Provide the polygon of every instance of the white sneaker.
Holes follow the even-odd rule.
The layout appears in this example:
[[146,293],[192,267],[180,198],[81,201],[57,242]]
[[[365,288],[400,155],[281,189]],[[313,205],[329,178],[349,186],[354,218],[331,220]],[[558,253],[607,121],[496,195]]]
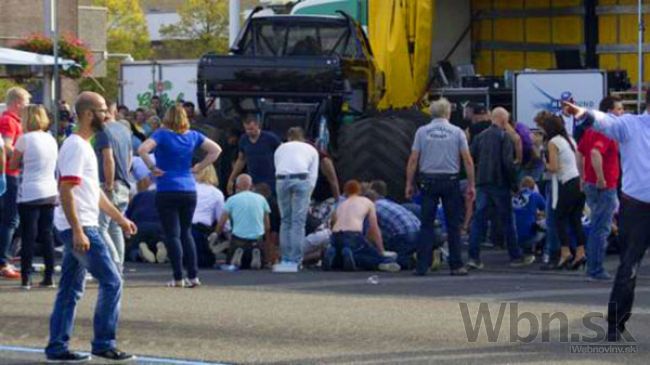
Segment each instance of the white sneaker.
[[197,278],[191,279],[185,279],[184,282],[184,287],[189,288],[194,288],[198,287],[202,285],[200,281],[197,276]]
[[401,269],[400,265],[395,262],[392,262],[388,263],[383,263],[378,265],[378,269],[379,271],[392,272],[399,272]]
[[237,248],[233,254],[232,258],[231,259],[230,265],[240,268],[241,267],[241,263],[244,252],[243,248]]
[[162,242],[157,242],[156,247],[157,251],[155,255],[155,258],[158,263],[163,263],[167,262],[168,255],[166,247],[164,243]]
[[295,273],[299,272],[299,269],[298,264],[287,262],[282,262],[273,266],[272,271],[275,273]]
[[145,262],[152,263],[156,263],[156,256],[149,248],[146,242],[140,242],[139,245],[139,250],[140,256]]
[[259,248],[254,248],[252,251],[251,256],[252,256],[250,264],[250,268],[253,270],[260,270],[262,266],[261,257],[261,252]]

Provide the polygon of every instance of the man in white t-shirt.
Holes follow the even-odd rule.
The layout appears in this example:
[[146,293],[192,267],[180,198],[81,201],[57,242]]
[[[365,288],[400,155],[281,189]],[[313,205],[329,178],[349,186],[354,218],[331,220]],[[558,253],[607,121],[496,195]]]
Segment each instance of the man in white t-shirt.
[[273,272],[297,272],[303,258],[302,244],[305,236],[305,227],[311,195],[318,177],[319,157],[317,150],[309,144],[304,142],[304,131],[299,127],[289,128],[288,134],[288,142],[284,143],[275,151],[274,156],[276,179],[276,189],[281,217],[280,238],[281,262],[273,267]]
[[83,294],[86,271],[90,272],[99,282],[99,291],[94,320],[94,338],[92,342],[92,355],[113,362],[131,361],[134,357],[117,349],[116,344],[116,333],[122,288],[122,280],[118,269],[111,257],[107,247],[98,230],[100,209],[107,214],[119,224],[126,235],[135,234],[137,229],[134,224],[120,213],[100,189],[97,158],[89,141],[97,130],[101,130],[103,121],[108,110],[104,98],[94,92],[83,92],[78,96],[75,106],[78,122],[78,131],[67,138],[59,151],[58,168],[60,178],[59,189],[61,204],[55,211],[54,223],[60,240],[64,243],[64,254],[60,284],[50,322],[50,339],[45,351],[48,362],[84,362],[90,360],[90,356],[71,352],[68,347],[72,333],[76,304]]

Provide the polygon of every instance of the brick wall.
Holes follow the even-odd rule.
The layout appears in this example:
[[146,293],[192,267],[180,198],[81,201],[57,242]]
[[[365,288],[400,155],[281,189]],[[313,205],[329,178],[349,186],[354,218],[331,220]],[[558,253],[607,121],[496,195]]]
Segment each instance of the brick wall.
[[[0,21],[0,46],[10,46],[19,40],[34,33],[42,33],[45,31],[44,10],[44,0],[2,0],[0,3],[0,14],[2,14],[2,21]],[[58,21],[59,29],[62,34],[71,33],[78,37],[78,0],[57,0]]]

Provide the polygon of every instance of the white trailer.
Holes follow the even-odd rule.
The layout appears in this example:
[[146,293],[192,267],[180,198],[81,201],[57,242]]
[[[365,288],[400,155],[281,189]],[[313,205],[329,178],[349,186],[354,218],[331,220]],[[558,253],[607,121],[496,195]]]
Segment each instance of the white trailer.
[[148,108],[153,95],[159,96],[163,104],[167,107],[179,100],[190,101],[197,105],[196,98],[196,84],[198,60],[164,60],[159,61],[141,61],[122,63],[120,69],[120,75],[121,83],[119,99],[121,104],[125,105],[131,110],[141,107]]

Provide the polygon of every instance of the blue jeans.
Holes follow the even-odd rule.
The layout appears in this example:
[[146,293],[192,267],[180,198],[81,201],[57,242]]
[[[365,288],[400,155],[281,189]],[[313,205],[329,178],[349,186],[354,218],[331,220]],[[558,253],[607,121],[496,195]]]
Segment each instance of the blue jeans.
[[111,257],[107,247],[96,227],[84,227],[84,232],[90,242],[90,249],[85,254],[73,250],[73,239],[71,230],[57,232],[58,238],[64,242],[64,253],[62,265],[62,273],[52,315],[50,319],[50,339],[45,351],[47,355],[52,356],[58,355],[68,350],[68,344],[72,335],[73,329],[76,305],[83,295],[85,284],[85,275],[88,270],[99,283],[99,292],[93,321],[94,333],[94,338],[92,342],[92,351],[103,351],[116,348],[116,333],[120,309],[120,302],[122,291],[122,280],[117,267]]
[[419,274],[423,274],[427,272],[432,263],[432,251],[435,242],[438,247],[441,244],[436,236],[434,223],[436,218],[437,208],[439,200],[441,200],[446,220],[448,238],[449,254],[449,264],[451,271],[463,266],[461,254],[460,231],[460,226],[463,206],[461,193],[458,179],[423,179],[420,184],[420,188],[423,194],[422,207],[420,216],[421,220],[421,225],[417,250],[417,261],[416,270]]
[[497,216],[501,221],[508,251],[511,260],[515,260],[521,258],[522,254],[521,249],[518,245],[512,206],[510,189],[504,187],[486,186],[482,186],[477,189],[476,207],[472,223],[469,242],[469,258],[475,260],[480,261],[480,243],[481,237],[485,237],[487,228],[488,208],[490,202],[494,205]]
[[[120,265],[123,265],[125,260],[125,241],[123,231],[117,222],[110,218],[107,214],[102,212],[99,218],[99,230],[108,246],[113,260]],[[111,194],[110,199],[114,206],[122,213],[126,211],[129,201],[129,188],[122,182],[118,180],[115,183],[114,189]]]
[[371,245],[363,235],[361,232],[355,232],[342,231],[338,232],[334,232],[331,237],[331,245],[335,248],[337,253],[334,262],[333,268],[340,268],[342,265],[341,254],[341,250],[346,247],[350,248],[352,251],[356,266],[361,269],[366,270],[376,270],[380,264],[391,262],[392,260],[381,255],[375,246]]
[[586,196],[588,205],[591,211],[591,215],[590,220],[591,224],[587,243],[588,275],[593,276],[598,275],[604,272],[603,262],[605,257],[605,250],[607,243],[607,238],[611,230],[611,226],[614,214],[618,204],[617,189],[598,189],[594,184],[585,184],[584,189]]
[[304,179],[281,179],[276,182],[278,202],[281,217],[280,236],[281,259],[283,262],[300,263],[303,258],[302,244],[305,237],[305,227],[312,188],[308,180]]
[[416,231],[394,236],[385,241],[385,249],[389,251],[397,252],[397,262],[400,266],[402,270],[408,270],[413,268],[413,255],[416,251],[419,239],[419,232]]
[[188,279],[193,279],[197,277],[198,273],[198,267],[196,251],[196,246],[192,234],[192,220],[196,205],[197,199],[196,192],[156,192],[156,206],[159,214],[159,218],[165,235],[165,245],[167,249],[173,272],[173,279],[179,281],[183,279],[183,264],[187,272]]
[[17,206],[18,177],[10,176],[6,176],[7,184],[6,192],[5,192],[0,199],[2,203],[2,212],[0,222],[0,266],[7,264],[11,258],[11,247],[12,241],[15,231],[18,227],[19,223],[19,218]]

